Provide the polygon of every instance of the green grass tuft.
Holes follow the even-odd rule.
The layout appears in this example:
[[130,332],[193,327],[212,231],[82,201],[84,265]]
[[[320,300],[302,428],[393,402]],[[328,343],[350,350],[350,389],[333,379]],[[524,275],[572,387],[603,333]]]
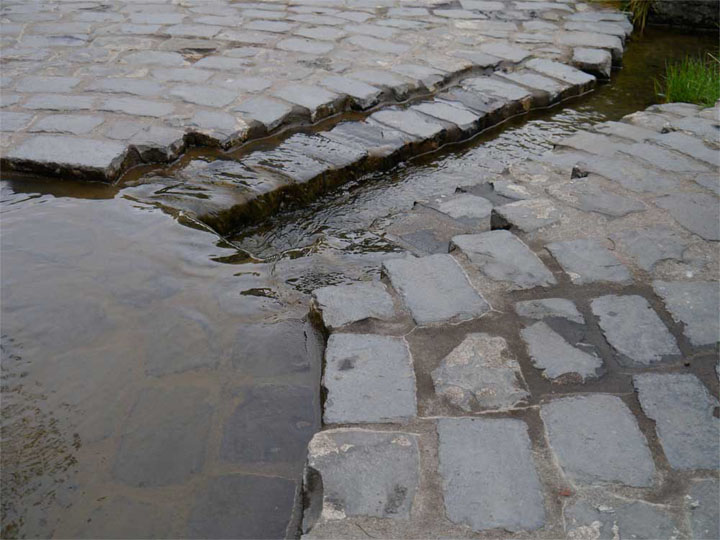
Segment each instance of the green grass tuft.
[[720,97],[720,60],[708,52],[707,59],[687,57],[683,60],[666,66],[666,74],[662,81],[655,81],[656,92],[664,102],[684,102],[707,106],[713,106]]
[[632,13],[633,24],[639,29],[640,33],[643,32],[646,25],[647,19],[655,0],[628,0],[626,9]]

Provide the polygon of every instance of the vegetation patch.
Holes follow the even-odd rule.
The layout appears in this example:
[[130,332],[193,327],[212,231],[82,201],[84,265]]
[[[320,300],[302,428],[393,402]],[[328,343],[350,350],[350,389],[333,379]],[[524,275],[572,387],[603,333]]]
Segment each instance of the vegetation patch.
[[683,102],[696,104],[704,106],[713,106],[720,97],[720,60],[708,52],[707,57],[687,57],[679,62],[666,64],[666,73],[662,80],[655,82],[656,92],[664,102]]

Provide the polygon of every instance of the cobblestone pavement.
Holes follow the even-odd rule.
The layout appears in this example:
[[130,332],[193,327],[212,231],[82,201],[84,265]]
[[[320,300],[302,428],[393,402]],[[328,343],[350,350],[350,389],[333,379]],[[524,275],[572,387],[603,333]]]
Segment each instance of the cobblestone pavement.
[[[595,11],[595,6],[574,0],[535,1],[477,0],[410,2],[399,0],[310,0],[234,2],[228,0],[66,1],[30,2],[7,0],[0,10],[3,69],[0,143],[5,167],[56,175],[113,180],[130,166],[142,162],[171,162],[190,145],[213,145],[227,148],[247,140],[271,134],[288,125],[308,124],[345,111],[363,111],[384,103],[402,102],[413,96],[432,94],[462,76],[512,68],[532,57],[563,61],[608,78],[612,62],[620,62],[624,40],[632,28],[623,14]],[[509,75],[511,81],[557,90],[557,85],[534,74]],[[462,120],[464,115],[446,106],[421,112]],[[494,85],[493,90],[504,95],[505,87]]]
[[718,397],[720,321],[719,253],[720,179],[720,105],[704,110],[689,104],[667,104],[629,115],[620,122],[605,122],[561,140],[543,158],[516,163],[501,173],[480,175],[472,185],[458,186],[456,194],[422,201],[379,231],[410,253],[382,264],[382,280],[325,287],[313,292],[313,311],[328,335],[323,378],[323,429],[310,442],[305,479],[304,535],[309,538],[469,537],[490,538],[718,538],[720,443]]

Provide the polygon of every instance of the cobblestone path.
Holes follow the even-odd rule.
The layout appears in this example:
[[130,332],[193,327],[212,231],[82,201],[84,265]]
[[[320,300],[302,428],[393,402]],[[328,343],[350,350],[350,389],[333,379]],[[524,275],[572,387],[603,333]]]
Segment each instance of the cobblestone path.
[[718,538],[720,443],[718,412],[720,293],[718,285],[720,222],[719,132],[720,107],[703,110],[688,104],[667,104],[592,127],[557,142],[555,149],[539,159],[519,162],[498,175],[480,175],[472,185],[458,186],[456,194],[417,202],[411,212],[399,215],[383,232],[410,253],[382,264],[382,280],[326,287],[313,291],[313,310],[328,335],[323,378],[323,430],[310,442],[305,480],[304,534],[309,538],[436,538],[440,537],[523,538]]

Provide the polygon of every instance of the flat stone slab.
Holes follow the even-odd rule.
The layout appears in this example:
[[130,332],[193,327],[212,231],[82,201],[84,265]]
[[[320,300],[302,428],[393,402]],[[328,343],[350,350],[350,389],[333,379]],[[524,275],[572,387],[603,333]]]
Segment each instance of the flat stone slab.
[[527,289],[537,287],[544,287],[556,284],[556,280],[552,274],[542,262],[517,236],[506,230],[496,230],[474,235],[465,235],[455,236],[452,241],[453,245],[463,252],[473,264],[489,278],[496,281],[508,282],[511,289]]
[[718,400],[710,394],[701,381],[691,374],[661,374],[652,373],[637,375],[632,379],[644,413],[655,422],[657,434],[666,456],[671,466],[676,469],[708,469],[717,470],[720,466],[720,420],[714,416],[713,411],[718,405]]
[[626,296],[608,295],[594,299],[591,303],[592,311],[599,320],[599,324],[606,338],[615,351],[619,353],[621,363],[632,366],[649,366],[668,357],[678,356],[680,352],[674,338],[647,301],[643,297],[631,295]]
[[581,285],[598,282],[628,283],[632,281],[632,277],[628,269],[604,246],[599,241],[591,239],[580,239],[570,241],[550,243],[546,247],[558,262],[574,284]]
[[545,424],[551,448],[564,472],[574,481],[585,484],[616,483],[637,487],[647,487],[652,485],[655,473],[655,467],[646,441],[639,429],[636,421],[631,412],[620,398],[606,394],[591,394],[557,399],[541,406],[541,416]]
[[569,204],[582,211],[599,213],[611,217],[621,217],[631,213],[646,211],[646,206],[639,200],[623,195],[619,195],[608,191],[592,183],[591,179],[572,181],[565,185],[558,186],[552,190],[554,196],[565,194],[569,195]]
[[531,232],[554,223],[560,220],[561,214],[559,210],[547,199],[533,199],[529,200],[523,200],[494,208],[494,217],[497,215],[499,228],[514,228],[524,232]]
[[458,264],[450,255],[438,254],[420,258],[396,259],[383,262],[383,270],[388,276],[393,286],[403,298],[417,324],[424,324],[465,320],[480,317],[490,310],[490,306],[485,300],[470,284],[467,277]]
[[419,450],[416,436],[407,433],[353,429],[333,429],[317,433],[308,446],[308,466],[317,471],[322,479],[322,503],[319,521],[328,521],[358,516],[398,519],[407,519],[411,511],[419,480]]
[[368,282],[324,287],[313,291],[313,297],[317,308],[321,313],[325,327],[332,330],[352,323],[371,318],[384,320],[392,318],[395,314],[393,301],[384,284],[377,282]]
[[473,228],[479,232],[490,230],[491,222],[491,216],[493,205],[485,198],[470,194],[464,193],[460,193],[436,199],[427,204],[427,206],[447,215],[463,224]]
[[707,478],[709,479],[696,480],[692,480],[687,499],[688,502],[690,521],[694,538],[720,538],[720,513],[718,509],[720,505],[719,495],[720,491],[720,484],[716,478]]
[[523,421],[515,419],[442,418],[438,421],[440,474],[442,479],[446,515],[452,522],[469,526],[474,531],[502,529],[514,532],[541,528],[545,522],[545,513],[542,488],[535,468],[527,427]]
[[323,384],[327,391],[323,417],[325,423],[382,422],[394,422],[411,418],[417,415],[415,381],[411,357],[405,339],[365,334],[334,334],[329,338],[325,355],[326,360]]
[[479,409],[506,409],[511,408],[526,400],[529,396],[524,384],[520,367],[509,351],[506,341],[502,338],[485,334],[470,334],[442,360],[441,364],[431,373],[436,394],[455,406],[467,412]]
[[593,353],[585,352],[569,343],[560,335],[544,322],[541,321],[521,330],[521,335],[527,346],[529,354],[534,366],[543,371],[543,375],[552,380],[556,379],[565,375],[575,374],[579,376],[583,382],[590,378],[596,377],[603,364],[602,360]]
[[703,281],[691,282],[678,282],[654,281],[652,285],[654,290],[662,299],[674,320],[684,324],[684,333],[691,343],[696,346],[713,345],[720,340],[720,284],[716,282]]
[[608,50],[593,48],[577,47],[573,49],[572,64],[579,69],[597,76],[604,79],[609,79],[611,75],[612,63],[612,55]]
[[657,263],[669,259],[681,260],[685,251],[689,245],[689,241],[680,234],[669,227],[658,226],[645,229],[627,229],[610,235],[611,240],[623,251],[629,255],[639,267],[647,271],[652,271]]
[[523,301],[515,303],[515,311],[520,316],[539,320],[556,317],[566,319],[573,322],[584,324],[584,318],[571,300],[560,298],[548,298],[543,299]]
[[611,157],[599,156],[579,161],[572,172],[576,176],[586,176],[590,174],[595,174],[616,182],[626,189],[637,192],[668,193],[678,188],[678,179],[672,174],[653,170],[646,165],[630,158],[616,155]]
[[716,219],[720,211],[720,200],[713,195],[698,193],[675,193],[655,199],[654,203],[660,207],[666,209],[678,223],[690,231],[706,240],[720,241],[720,220]]

